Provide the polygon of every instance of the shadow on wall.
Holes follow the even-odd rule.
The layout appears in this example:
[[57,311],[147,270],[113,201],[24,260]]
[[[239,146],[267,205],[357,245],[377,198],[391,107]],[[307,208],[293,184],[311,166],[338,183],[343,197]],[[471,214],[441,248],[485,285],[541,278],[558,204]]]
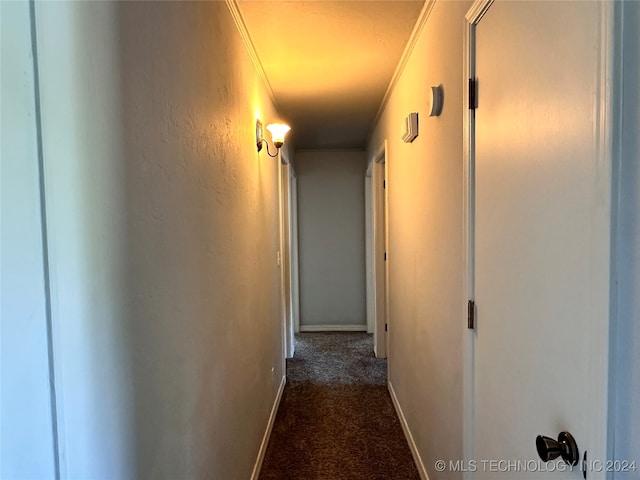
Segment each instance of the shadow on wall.
[[[137,478],[248,477],[257,453],[250,447],[265,422],[255,406],[255,391],[264,396],[268,379],[262,373],[265,355],[281,350],[277,320],[278,278],[274,265],[260,259],[255,241],[271,248],[277,237],[274,189],[277,170],[255,172],[255,166],[236,160],[247,157],[252,125],[247,123],[247,134],[239,128],[238,111],[245,107],[239,101],[247,96],[242,83],[227,72],[239,71],[240,43],[229,34],[229,26],[234,27],[224,2],[123,2],[118,5],[124,148],[127,277],[127,320],[124,335],[130,348],[134,398],[134,424]],[[252,411],[254,416],[242,423],[229,414],[235,411]],[[250,339],[260,336],[266,347],[257,350]],[[247,353],[229,368],[235,353],[247,349]],[[245,444],[239,449],[236,434]],[[274,208],[257,208],[272,203]]]

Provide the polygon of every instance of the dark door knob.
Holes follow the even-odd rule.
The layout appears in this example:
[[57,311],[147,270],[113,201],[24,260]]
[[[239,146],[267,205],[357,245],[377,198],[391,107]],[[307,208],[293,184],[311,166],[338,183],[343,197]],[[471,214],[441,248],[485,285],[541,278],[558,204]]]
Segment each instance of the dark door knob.
[[560,456],[568,464],[572,466],[576,465],[578,463],[579,455],[578,447],[574,438],[570,433],[565,431],[560,433],[557,441],[552,438],[540,435],[537,436],[536,441],[536,445],[537,451],[541,459],[545,462],[553,460]]

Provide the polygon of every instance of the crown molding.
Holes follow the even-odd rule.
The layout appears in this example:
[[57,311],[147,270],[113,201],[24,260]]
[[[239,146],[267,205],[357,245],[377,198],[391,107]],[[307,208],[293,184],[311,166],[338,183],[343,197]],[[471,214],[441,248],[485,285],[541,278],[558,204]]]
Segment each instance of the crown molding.
[[377,125],[388,102],[390,97],[394,90],[401,76],[423,30],[437,0],[426,0],[399,61],[381,102],[380,106],[372,123],[365,145],[369,143]]
[[257,73],[266,89],[273,104],[277,111],[280,111],[279,105],[272,87],[269,81],[248,30],[239,6],[236,0],[225,0],[238,31],[242,39],[246,49]]

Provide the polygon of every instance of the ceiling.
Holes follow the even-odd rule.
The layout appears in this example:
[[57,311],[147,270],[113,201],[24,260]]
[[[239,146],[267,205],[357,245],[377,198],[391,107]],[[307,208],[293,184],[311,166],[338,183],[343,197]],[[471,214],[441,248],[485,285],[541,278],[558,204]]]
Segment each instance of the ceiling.
[[367,1],[283,0],[260,1],[238,0],[240,11],[283,118],[292,128],[288,138],[296,148],[310,149],[331,148],[362,148],[391,79],[422,8],[424,0]]

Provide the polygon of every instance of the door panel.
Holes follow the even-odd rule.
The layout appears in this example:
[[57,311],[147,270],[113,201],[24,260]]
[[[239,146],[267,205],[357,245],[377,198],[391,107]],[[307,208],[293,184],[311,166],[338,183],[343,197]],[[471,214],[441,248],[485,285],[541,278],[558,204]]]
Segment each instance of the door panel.
[[[609,274],[608,225],[609,179],[600,165],[598,144],[599,40],[600,5],[594,2],[497,2],[492,5],[475,29],[476,74],[478,85],[478,106],[475,119],[475,301],[478,308],[474,363],[474,447],[478,478],[540,479],[583,478],[580,467],[567,474],[563,465],[539,464],[534,440],[539,433],[555,438],[563,429],[572,432],[582,455],[585,448],[597,452],[607,435],[603,425],[606,384],[608,305],[608,282]],[[598,369],[590,368],[596,358]]]

